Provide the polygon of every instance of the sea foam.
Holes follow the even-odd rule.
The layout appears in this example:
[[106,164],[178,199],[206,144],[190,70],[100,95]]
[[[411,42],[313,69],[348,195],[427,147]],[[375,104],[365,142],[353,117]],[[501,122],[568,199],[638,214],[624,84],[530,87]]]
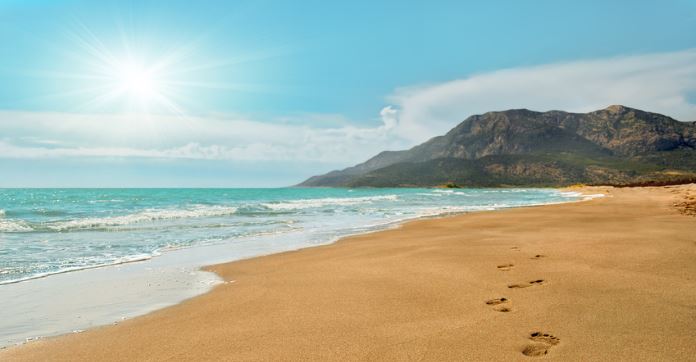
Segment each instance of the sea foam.
[[115,216],[96,218],[86,218],[54,223],[46,225],[47,228],[56,231],[63,231],[85,229],[114,226],[121,226],[153,221],[158,220],[192,218],[204,217],[225,216],[235,214],[239,208],[235,207],[198,205],[184,209],[149,209],[141,212],[119,216]]
[[334,205],[339,206],[346,206],[369,203],[376,201],[394,201],[398,200],[398,195],[382,195],[380,196],[357,197],[351,198],[330,198],[308,199],[303,199],[286,201],[274,203],[262,203],[261,205],[269,209],[276,210],[291,210],[312,208],[316,208]]
[[25,222],[21,220],[16,220],[0,218],[0,232],[14,233],[19,232],[29,232],[34,229]]

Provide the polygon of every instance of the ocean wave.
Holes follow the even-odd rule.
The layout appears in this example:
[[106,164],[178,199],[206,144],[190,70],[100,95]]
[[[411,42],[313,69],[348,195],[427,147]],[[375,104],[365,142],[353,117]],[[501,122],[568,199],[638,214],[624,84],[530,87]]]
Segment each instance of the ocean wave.
[[0,232],[6,232],[10,233],[21,232],[29,232],[34,229],[25,222],[21,220],[16,220],[0,218]]
[[[149,258],[176,249],[227,243],[236,248],[255,248],[261,244],[264,251],[279,247],[288,240],[293,243],[306,240],[307,245],[327,243],[344,236],[395,227],[407,220],[470,212],[582,200],[585,196],[578,193],[562,193],[556,190],[526,190],[529,194],[480,194],[481,190],[428,190],[370,191],[356,190],[353,194],[319,191],[313,194],[296,193],[280,194],[273,202],[267,198],[270,193],[255,193],[250,197],[228,197],[223,194],[214,197],[196,198],[187,194],[168,204],[148,202],[146,198],[138,201],[139,209],[132,209],[130,204],[94,206],[85,202],[74,205],[40,203],[27,206],[28,213],[10,204],[4,205],[7,215],[0,215],[0,232],[19,233],[3,237],[0,246],[13,248],[36,259],[23,259],[11,260],[0,269],[0,285],[49,275]],[[128,198],[106,195],[98,200],[115,200]],[[229,205],[210,205],[203,200],[213,200]],[[51,234],[37,236],[31,232]],[[288,233],[288,238],[276,236]],[[334,209],[340,209],[338,213],[329,212]],[[178,219],[169,221],[157,221],[164,219]],[[299,209],[310,209],[306,213]],[[297,198],[300,194],[307,198]]]
[[528,193],[533,191],[535,189],[520,189],[516,188],[510,189],[505,189],[499,188],[501,189],[489,189],[483,190],[480,192],[485,193],[505,194],[512,193]]
[[460,191],[458,191],[447,189],[443,190],[435,189],[437,190],[433,190],[431,196],[455,195],[469,196],[473,196],[469,193]]
[[124,200],[120,199],[99,199],[95,200],[91,200],[87,202],[91,204],[104,203],[117,203],[124,202]]
[[431,191],[434,193],[446,194],[450,194],[454,193],[454,190],[445,189],[445,190],[438,189]]
[[379,196],[360,197],[350,198],[330,198],[308,199],[293,200],[273,203],[262,203],[261,205],[269,209],[279,211],[313,208],[317,208],[331,205],[346,206],[360,204],[371,203],[374,201],[394,201],[398,200],[398,195],[381,195]]
[[490,211],[502,208],[513,207],[513,205],[501,204],[494,204],[492,205],[483,205],[451,206],[427,207],[415,209],[415,213],[397,213],[398,217],[389,218],[371,223],[351,227],[348,232],[337,234],[330,242],[335,241],[343,237],[378,231],[390,228],[397,227],[404,222],[412,220],[436,217],[448,215],[480,211]]
[[105,227],[121,226],[159,220],[189,218],[222,216],[231,215],[237,212],[237,207],[199,205],[185,209],[151,209],[131,214],[98,218],[88,218],[57,222],[45,225],[47,228],[54,231],[62,231],[86,229]]

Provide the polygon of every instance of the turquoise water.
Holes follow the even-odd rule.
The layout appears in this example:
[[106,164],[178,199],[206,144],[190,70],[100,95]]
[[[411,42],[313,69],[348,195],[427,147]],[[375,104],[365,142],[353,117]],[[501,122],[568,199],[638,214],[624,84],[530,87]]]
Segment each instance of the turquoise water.
[[330,242],[342,236],[385,228],[404,220],[443,214],[570,201],[580,196],[549,189],[463,189],[451,190],[429,189],[315,189],[287,188],[283,189],[0,189],[0,284],[13,283],[53,274],[152,258],[168,250],[214,244],[229,244],[229,248],[249,247],[250,241],[263,245],[265,238],[281,236],[303,241],[308,246]]

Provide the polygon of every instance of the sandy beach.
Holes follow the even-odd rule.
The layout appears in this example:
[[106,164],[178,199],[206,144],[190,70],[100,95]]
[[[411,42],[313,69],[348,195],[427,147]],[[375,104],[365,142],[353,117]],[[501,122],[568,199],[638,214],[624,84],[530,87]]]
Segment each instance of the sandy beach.
[[537,356],[549,360],[696,360],[696,185],[646,188],[586,188],[583,193],[606,193],[607,197],[585,202],[484,212],[410,222],[397,229],[347,238],[334,244],[208,267],[226,281],[208,293],[159,311],[115,325],[0,350],[1,361],[188,360],[526,360]]

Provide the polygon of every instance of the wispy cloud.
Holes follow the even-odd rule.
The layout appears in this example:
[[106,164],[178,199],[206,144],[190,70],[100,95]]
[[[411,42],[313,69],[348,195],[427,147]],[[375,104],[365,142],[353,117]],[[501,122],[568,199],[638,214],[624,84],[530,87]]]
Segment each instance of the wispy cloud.
[[696,49],[685,51],[579,61],[530,67],[508,69],[475,75],[470,77],[437,84],[399,88],[388,99],[394,104],[384,110],[382,115],[386,124],[398,123],[394,129],[395,133],[414,142],[419,142],[447,131],[468,116],[494,110],[525,108],[542,111],[554,109],[581,112],[596,110],[612,104],[621,104],[665,114],[684,121],[696,120]]
[[338,163],[343,162],[348,163],[368,157],[384,148],[399,148],[405,146],[404,142],[390,135],[388,125],[376,125],[372,127],[360,127],[349,125],[336,125],[335,115],[328,115],[327,123],[334,125],[329,127],[318,125],[322,115],[306,115],[309,123],[264,122],[238,118],[198,118],[174,116],[134,115],[104,115],[27,112],[0,112],[0,158],[120,157],[256,161],[284,160]]
[[512,108],[527,108],[537,110],[558,109],[583,112],[602,108],[611,104],[622,104],[666,114],[681,120],[696,120],[696,50],[611,58],[501,70],[437,84],[399,88],[387,98],[392,104],[380,111],[381,122],[375,121],[373,126],[357,126],[345,116],[333,114],[307,114],[264,120],[241,117],[185,117],[181,116],[76,114],[39,112],[0,112],[0,158],[74,158],[101,157],[251,161],[283,161],[316,162],[348,165],[362,161],[385,149],[402,149],[444,133],[469,115]]

